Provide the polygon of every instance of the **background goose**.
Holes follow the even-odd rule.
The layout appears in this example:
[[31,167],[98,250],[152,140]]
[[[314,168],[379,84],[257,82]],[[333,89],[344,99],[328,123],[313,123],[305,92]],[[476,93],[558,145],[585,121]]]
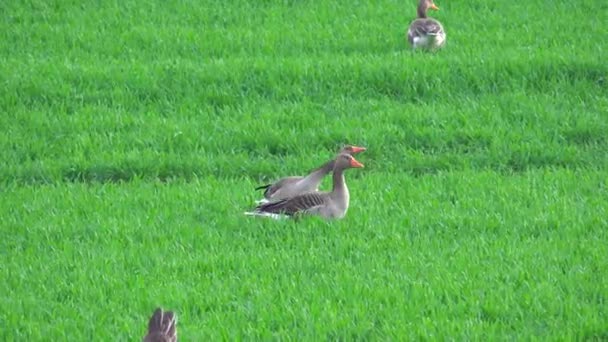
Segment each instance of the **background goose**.
[[417,18],[410,25],[407,32],[407,38],[409,43],[415,48],[421,48],[430,50],[439,49],[445,44],[446,38],[445,32],[441,23],[435,19],[427,17],[427,13],[428,9],[439,10],[432,0],[420,0],[417,12]]
[[144,337],[143,342],[177,342],[177,332],[176,328],[177,320],[177,316],[171,311],[163,312],[162,308],[157,308],[150,319],[148,327],[148,334]]
[[341,153],[335,160],[333,172],[333,187],[331,192],[310,192],[298,195],[293,197],[259,205],[252,213],[245,213],[250,215],[267,216],[278,218],[280,214],[291,216],[298,214],[305,214],[316,215],[330,219],[339,219],[344,217],[348,209],[350,196],[344,177],[344,170],[350,168],[360,168],[364,166],[351,155],[346,153]]
[[[332,159],[321,166],[313,170],[306,177],[298,176],[285,177],[279,180],[274,183],[260,186],[255,189],[256,190],[265,189],[264,194],[264,198],[257,203],[266,203],[270,201],[274,201],[292,197],[304,193],[315,191],[317,191],[320,184],[325,176],[333,170],[335,159]],[[339,154],[354,154],[365,151],[367,148],[349,145],[345,145],[340,151]]]

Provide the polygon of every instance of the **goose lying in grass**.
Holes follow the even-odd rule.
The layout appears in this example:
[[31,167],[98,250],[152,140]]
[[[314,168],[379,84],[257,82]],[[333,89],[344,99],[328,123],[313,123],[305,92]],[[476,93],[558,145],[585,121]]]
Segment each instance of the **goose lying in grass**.
[[177,342],[177,332],[176,328],[177,320],[177,316],[171,311],[163,312],[162,308],[157,308],[153,314],[149,321],[147,335],[144,337],[143,342]]
[[339,219],[345,216],[349,206],[349,193],[344,176],[344,171],[349,168],[362,168],[364,165],[359,162],[351,155],[347,153],[341,153],[337,157],[333,166],[333,187],[331,192],[320,192],[314,191],[301,194],[292,197],[279,200],[258,205],[253,212],[245,213],[248,215],[263,216],[267,216],[275,218],[305,214],[310,215],[317,215],[329,219]]
[[[321,166],[313,170],[306,176],[294,176],[282,178],[274,183],[260,186],[254,190],[258,190],[265,189],[264,194],[264,198],[257,203],[266,203],[270,201],[275,201],[295,196],[304,193],[315,191],[317,191],[324,177],[332,171],[334,167],[334,158]],[[347,145],[341,149],[339,153],[354,154],[365,151],[367,148]]]
[[417,17],[410,25],[407,32],[407,39],[414,49],[419,48],[427,50],[436,50],[442,47],[445,43],[446,39],[446,35],[442,25],[438,20],[428,17],[427,14],[428,9],[439,10],[432,0],[420,0],[417,12]]

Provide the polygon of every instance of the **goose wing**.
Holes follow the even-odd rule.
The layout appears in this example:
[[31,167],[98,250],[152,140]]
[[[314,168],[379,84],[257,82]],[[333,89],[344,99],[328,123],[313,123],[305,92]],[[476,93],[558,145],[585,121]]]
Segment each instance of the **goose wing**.
[[418,36],[437,35],[443,32],[443,28],[441,24],[437,21],[433,19],[416,19],[412,24],[409,30],[413,36]]
[[286,177],[279,180],[274,183],[270,184],[263,185],[254,189],[257,190],[265,189],[264,196],[266,199],[270,199],[273,195],[283,188],[291,186],[301,180],[304,177],[296,176]]
[[280,214],[293,215],[301,213],[309,212],[327,205],[329,198],[328,193],[313,192],[308,193],[285,199],[279,201],[262,204],[256,207],[256,211],[260,212]]

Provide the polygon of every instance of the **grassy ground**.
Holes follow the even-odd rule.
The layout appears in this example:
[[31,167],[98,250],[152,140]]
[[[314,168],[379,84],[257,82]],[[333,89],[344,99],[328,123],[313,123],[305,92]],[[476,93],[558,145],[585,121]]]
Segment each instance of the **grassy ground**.
[[[571,1],[524,3],[499,1],[437,2],[442,10],[432,14],[442,21],[448,33],[447,47],[437,54],[411,53],[405,44],[405,29],[415,13],[415,2],[320,1],[149,2],[0,2],[0,218],[0,340],[137,340],[144,335],[148,317],[157,305],[178,311],[180,338],[189,341],[212,339],[398,339],[551,340],[608,338],[608,97],[605,30],[601,23],[608,21],[608,4]],[[259,196],[252,187],[284,175],[301,174],[329,159],[341,144],[348,142],[370,148],[358,158],[367,168],[347,171],[352,206],[344,220],[329,223],[312,217],[298,222],[258,220],[242,215]]]

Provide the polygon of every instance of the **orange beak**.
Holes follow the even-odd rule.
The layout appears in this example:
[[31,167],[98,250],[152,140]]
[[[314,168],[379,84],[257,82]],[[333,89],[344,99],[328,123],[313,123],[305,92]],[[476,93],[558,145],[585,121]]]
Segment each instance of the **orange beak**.
[[439,6],[438,8],[433,2],[430,7],[432,9],[437,11],[439,10]]
[[352,149],[352,153],[357,153],[362,152],[367,150],[365,149],[367,148],[363,147],[352,146],[351,149]]
[[359,162],[354,158],[353,157],[350,161],[350,163],[351,167],[356,168],[363,168],[364,166],[363,164]]

